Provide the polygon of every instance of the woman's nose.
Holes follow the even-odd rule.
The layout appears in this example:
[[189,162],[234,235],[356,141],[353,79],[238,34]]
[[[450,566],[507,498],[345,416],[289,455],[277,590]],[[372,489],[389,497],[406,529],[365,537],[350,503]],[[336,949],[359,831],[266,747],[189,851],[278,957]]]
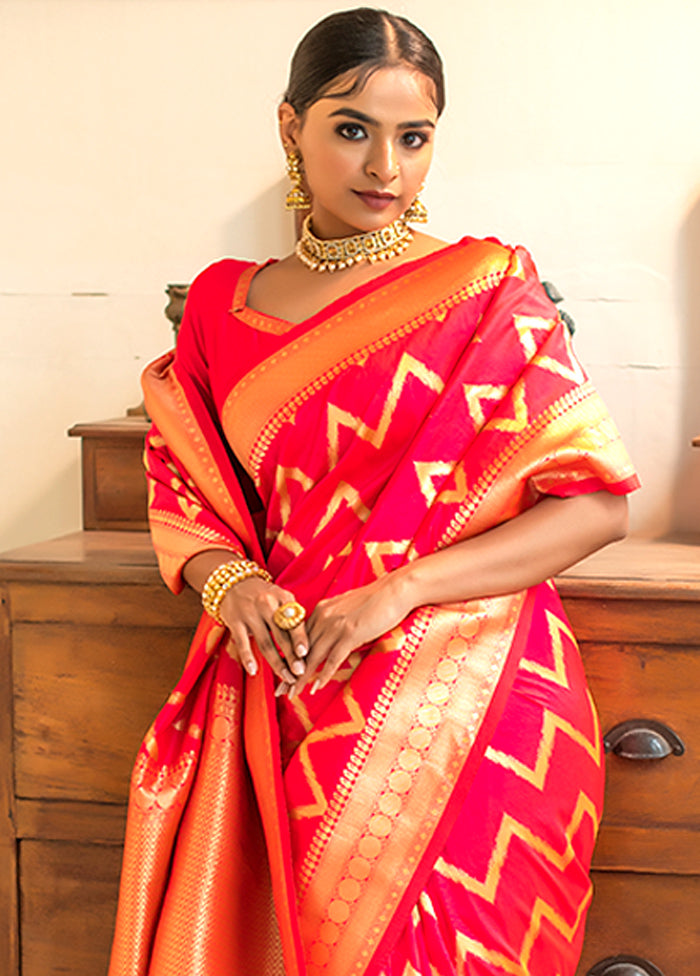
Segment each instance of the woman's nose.
[[368,174],[379,180],[383,186],[387,184],[398,174],[398,160],[394,145],[390,140],[375,143],[369,156],[366,167]]

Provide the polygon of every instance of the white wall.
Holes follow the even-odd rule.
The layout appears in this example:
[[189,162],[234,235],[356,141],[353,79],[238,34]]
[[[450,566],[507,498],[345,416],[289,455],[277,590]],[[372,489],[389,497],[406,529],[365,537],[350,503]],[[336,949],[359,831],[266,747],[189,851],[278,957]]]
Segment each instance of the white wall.
[[[259,258],[289,249],[292,228],[282,209],[284,161],[276,140],[275,112],[293,45],[306,28],[325,13],[349,5],[319,0],[0,0],[0,462],[0,550],[79,528],[79,445],[64,434],[72,423],[120,415],[140,399],[138,376],[143,364],[170,344],[170,328],[162,313],[166,283],[190,280],[203,265],[226,252]],[[693,0],[462,0],[410,0],[393,4],[433,35],[447,62],[449,102],[426,200],[433,213],[429,231],[446,238],[490,234],[529,246],[543,276],[556,282],[578,324],[577,348],[622,429],[646,485],[633,502],[633,529],[643,534],[700,528],[700,450],[688,446],[700,427],[700,4]]]

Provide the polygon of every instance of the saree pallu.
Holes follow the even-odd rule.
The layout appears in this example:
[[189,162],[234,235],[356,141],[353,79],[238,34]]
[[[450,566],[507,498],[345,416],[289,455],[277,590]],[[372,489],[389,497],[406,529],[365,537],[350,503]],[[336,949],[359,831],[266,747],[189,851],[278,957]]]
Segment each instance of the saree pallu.
[[[587,872],[603,794],[600,735],[575,644],[552,583],[547,581],[525,592],[417,610],[381,640],[353,652],[324,690],[276,700],[270,668],[249,679],[237,663],[226,630],[203,615],[180,680],[141,746],[132,780],[119,910],[109,976],[444,976],[497,973],[570,976],[576,967],[590,891]],[[151,528],[164,579],[177,592],[186,559],[208,548],[226,549],[260,561],[310,611],[320,599],[363,585],[414,559],[489,529],[535,504],[541,495],[631,491],[637,481],[616,429],[572,352],[570,342],[525,250],[469,239],[388,272],[298,325],[257,313],[245,301],[257,265],[229,260],[210,267],[192,284],[176,352],[159,359],[144,375],[146,403],[154,424],[146,450]]]

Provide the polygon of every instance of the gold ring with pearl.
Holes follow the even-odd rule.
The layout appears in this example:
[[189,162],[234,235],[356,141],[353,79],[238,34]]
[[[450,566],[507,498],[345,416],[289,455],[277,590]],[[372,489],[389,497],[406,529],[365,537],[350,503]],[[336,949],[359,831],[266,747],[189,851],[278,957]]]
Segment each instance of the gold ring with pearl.
[[273,620],[279,629],[287,631],[294,629],[302,623],[306,616],[306,612],[303,606],[295,601],[290,601],[277,607],[273,614]]

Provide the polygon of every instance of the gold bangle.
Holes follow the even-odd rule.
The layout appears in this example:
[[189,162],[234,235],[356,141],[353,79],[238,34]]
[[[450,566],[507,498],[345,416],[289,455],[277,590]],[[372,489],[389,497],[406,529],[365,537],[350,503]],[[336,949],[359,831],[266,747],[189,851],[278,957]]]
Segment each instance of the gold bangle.
[[223,625],[220,609],[221,604],[225,596],[233,586],[247,578],[255,576],[262,578],[267,582],[271,582],[272,578],[269,572],[251,560],[236,560],[220,565],[208,577],[202,590],[201,599],[204,609],[214,620]]

